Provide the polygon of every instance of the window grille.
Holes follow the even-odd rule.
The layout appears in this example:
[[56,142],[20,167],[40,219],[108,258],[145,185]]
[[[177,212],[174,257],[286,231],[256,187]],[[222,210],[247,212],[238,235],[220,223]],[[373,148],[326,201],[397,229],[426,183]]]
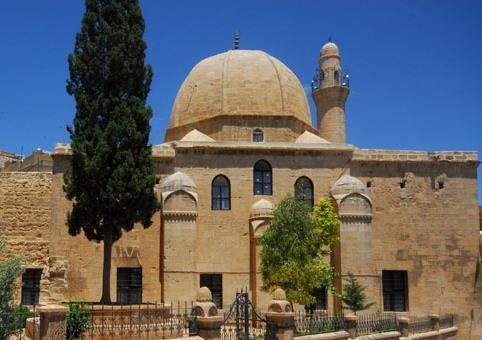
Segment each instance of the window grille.
[[142,268],[117,268],[117,302],[121,304],[138,304],[142,303]]
[[382,273],[383,295],[383,299],[384,311],[393,311],[397,312],[402,311],[407,311],[408,290],[407,279],[407,271],[398,271],[384,270]]
[[313,207],[314,204],[313,185],[312,181],[307,177],[303,176],[303,177],[298,178],[296,182],[295,183],[295,197],[299,200],[303,201],[311,207]]
[[253,132],[252,139],[253,142],[263,142],[264,140],[264,135],[263,131],[259,129],[255,129]]
[[254,195],[272,195],[272,169],[269,163],[263,160],[260,160],[255,164],[254,169]]
[[40,283],[42,271],[42,269],[26,269],[22,276],[22,295],[21,300],[23,305],[30,305],[39,304],[40,287]]
[[230,184],[228,178],[222,175],[217,175],[214,179],[212,183],[212,210],[230,210]]
[[219,309],[222,309],[223,302],[222,297],[222,274],[200,274],[200,287],[204,286],[210,289],[212,294],[213,302]]

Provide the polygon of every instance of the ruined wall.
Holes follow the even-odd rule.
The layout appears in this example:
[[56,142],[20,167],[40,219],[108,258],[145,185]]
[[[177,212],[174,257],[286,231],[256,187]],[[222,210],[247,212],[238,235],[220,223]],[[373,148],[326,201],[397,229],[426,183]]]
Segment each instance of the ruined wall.
[[4,169],[5,165],[5,163],[15,161],[21,162],[22,157],[14,154],[3,151],[0,151],[0,171],[2,171]]
[[469,339],[470,329],[481,320],[473,320],[473,309],[482,302],[474,298],[474,286],[476,277],[478,250],[478,206],[476,168],[479,163],[473,160],[478,156],[468,153],[443,153],[445,154],[367,150],[356,152],[350,174],[369,184],[373,201],[373,243],[375,272],[380,276],[380,289],[377,304],[382,306],[381,276],[382,270],[408,270],[408,312],[412,315],[432,313],[456,315],[456,323],[460,330],[461,339]]
[[6,235],[7,243],[7,256],[12,254],[24,257],[26,268],[43,268],[41,283],[40,302],[47,302],[50,295],[49,290],[50,286],[49,273],[49,242],[51,218],[51,192],[52,174],[33,172],[28,173],[18,172],[0,172],[0,234]]

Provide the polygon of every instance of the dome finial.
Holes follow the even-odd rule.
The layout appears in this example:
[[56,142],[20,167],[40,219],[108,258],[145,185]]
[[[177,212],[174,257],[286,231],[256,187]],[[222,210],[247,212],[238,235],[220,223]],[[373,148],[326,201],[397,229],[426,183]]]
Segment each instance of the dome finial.
[[234,48],[235,50],[239,49],[239,30],[237,31],[235,31],[234,36]]
[[332,42],[332,37],[333,36],[329,35],[328,40],[328,42]]

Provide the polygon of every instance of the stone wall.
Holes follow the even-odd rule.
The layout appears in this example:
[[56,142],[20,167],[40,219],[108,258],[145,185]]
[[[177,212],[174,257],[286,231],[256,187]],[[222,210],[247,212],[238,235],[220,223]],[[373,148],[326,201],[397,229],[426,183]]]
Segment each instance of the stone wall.
[[42,268],[41,291],[41,301],[48,301],[50,295],[49,290],[50,286],[49,273],[49,243],[51,219],[51,193],[52,175],[48,173],[0,172],[0,232],[7,238],[7,256],[13,254],[25,257],[25,268]]
[[[350,174],[369,184],[373,203],[373,244],[375,271],[379,276],[377,305],[382,306],[381,276],[382,270],[406,270],[408,274],[408,312],[412,315],[422,314],[431,311],[440,314],[455,314],[461,337],[468,340],[470,329],[479,321],[473,319],[473,309],[482,303],[474,299],[474,286],[477,271],[478,243],[478,208],[476,162],[476,155],[469,153],[439,153],[372,151],[365,150],[355,154]],[[411,161],[401,161],[401,157],[411,159]]]

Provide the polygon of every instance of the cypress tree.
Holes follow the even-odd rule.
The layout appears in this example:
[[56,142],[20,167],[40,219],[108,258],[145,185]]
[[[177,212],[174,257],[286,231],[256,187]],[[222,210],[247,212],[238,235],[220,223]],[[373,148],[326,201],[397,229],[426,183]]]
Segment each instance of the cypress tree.
[[374,303],[365,304],[366,298],[364,291],[366,289],[359,283],[351,272],[348,272],[348,278],[346,279],[346,283],[343,289],[344,293],[343,301],[346,307],[352,311],[356,314],[356,312],[370,308]]
[[72,152],[71,169],[64,173],[64,190],[68,199],[73,201],[73,208],[67,217],[69,234],[75,236],[83,232],[87,239],[98,242],[103,241],[104,249],[102,291],[101,303],[111,303],[110,289],[111,256],[113,243],[120,239],[122,232],[132,230],[135,223],[141,223],[145,229],[152,224],[152,216],[159,206],[154,192],[155,178],[151,153],[151,147],[148,143],[152,110],[146,103],[153,74],[151,66],[145,64],[145,51],[147,47],[143,39],[145,25],[138,0],[85,0],[85,10],[80,31],[76,36],[74,51],[68,57],[70,78],[67,82],[67,92],[76,99],[76,114],[72,125],[67,128],[70,135]]

